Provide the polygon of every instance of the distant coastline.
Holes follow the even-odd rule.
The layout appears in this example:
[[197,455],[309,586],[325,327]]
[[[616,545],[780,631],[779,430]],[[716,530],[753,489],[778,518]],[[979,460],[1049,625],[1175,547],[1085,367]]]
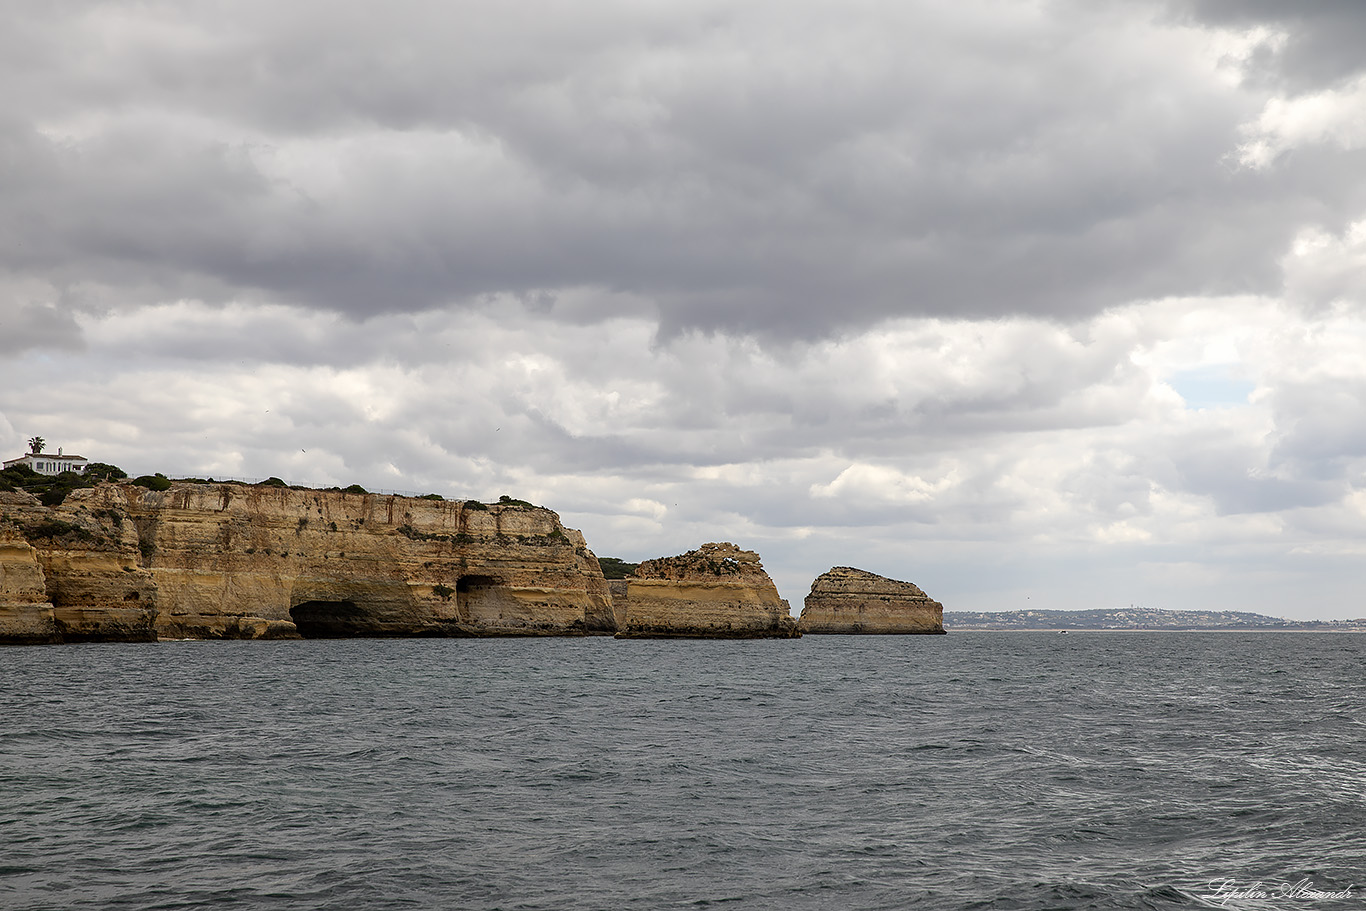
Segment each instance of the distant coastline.
[[999,631],[1018,630],[1049,631],[1269,631],[1366,632],[1366,619],[1298,621],[1241,611],[1189,611],[1131,607],[1123,608],[1076,610],[1022,610],[995,612],[983,611],[943,611],[943,624],[946,631],[964,630]]

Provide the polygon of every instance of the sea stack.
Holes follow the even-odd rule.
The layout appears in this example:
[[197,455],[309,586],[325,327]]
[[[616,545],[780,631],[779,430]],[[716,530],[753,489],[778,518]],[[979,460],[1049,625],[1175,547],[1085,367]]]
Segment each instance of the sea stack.
[[815,579],[805,601],[799,624],[802,633],[823,634],[943,634],[942,605],[931,599],[915,584],[890,579],[864,570],[849,567],[835,567]]
[[618,628],[617,638],[793,638],[800,635],[789,607],[766,572],[757,554],[725,542],[704,544],[697,549],[681,555],[642,562],[631,577],[613,585],[614,607]]

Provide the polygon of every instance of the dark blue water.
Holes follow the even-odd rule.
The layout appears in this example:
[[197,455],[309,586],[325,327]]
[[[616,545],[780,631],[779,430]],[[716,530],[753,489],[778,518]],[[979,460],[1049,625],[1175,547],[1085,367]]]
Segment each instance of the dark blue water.
[[[113,644],[0,650],[0,908],[489,909],[1003,909],[1199,907],[1213,880],[1266,890],[1268,899],[1232,900],[1225,907],[1360,908],[1366,901],[1366,636],[1321,634],[959,633],[941,637],[807,637],[799,641],[425,640]],[[1275,896],[1280,884],[1307,881],[1318,891],[1353,889],[1351,899]]]

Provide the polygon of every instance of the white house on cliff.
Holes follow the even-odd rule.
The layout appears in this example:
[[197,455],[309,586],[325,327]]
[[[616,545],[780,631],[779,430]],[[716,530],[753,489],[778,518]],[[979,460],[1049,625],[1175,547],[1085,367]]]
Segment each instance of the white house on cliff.
[[64,455],[60,447],[56,455],[40,453],[28,453],[20,458],[4,461],[2,466],[6,469],[19,465],[25,465],[40,474],[54,476],[66,471],[84,473],[90,462],[84,457],[76,455]]

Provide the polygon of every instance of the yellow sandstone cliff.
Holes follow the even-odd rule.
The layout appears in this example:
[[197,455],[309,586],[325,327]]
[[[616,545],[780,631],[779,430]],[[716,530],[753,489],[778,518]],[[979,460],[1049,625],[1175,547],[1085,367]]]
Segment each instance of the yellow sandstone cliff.
[[27,492],[0,493],[0,644],[75,641],[150,641],[160,638],[276,638],[373,636],[617,635],[623,638],[785,638],[810,633],[942,633],[942,608],[916,586],[848,567],[836,567],[815,580],[798,624],[755,553],[717,542],[679,556],[644,561],[628,579],[608,584],[580,532],[564,527],[555,512],[516,501],[493,504],[257,485],[177,482],[162,492],[123,482],[72,491],[59,506],[47,507]]
[[619,638],[786,638],[799,636],[787,602],[782,599],[755,552],[742,550],[731,543],[710,543],[682,555],[642,562],[631,577],[613,585]]
[[556,635],[609,634],[615,630],[610,597],[596,560],[579,532],[564,528],[553,511],[518,503],[489,505],[443,500],[255,485],[178,483],[161,492],[123,483],[73,491],[62,505],[48,509],[33,502],[0,504],[0,524],[35,552],[63,639],[256,638],[353,636]]
[[22,536],[14,526],[0,524],[0,641],[18,644],[42,644],[62,641],[56,626],[52,604],[48,601],[42,569],[37,559],[37,552]]
[[942,604],[930,599],[917,585],[894,580],[852,567],[835,567],[817,578],[805,600],[798,627],[805,633],[860,634],[943,634]]
[[151,574],[141,565],[136,531],[122,516],[110,510],[67,509],[66,505],[49,508],[27,493],[13,492],[0,494],[0,525],[6,534],[32,548],[41,573],[44,600],[51,604],[58,641],[156,641],[155,587]]

